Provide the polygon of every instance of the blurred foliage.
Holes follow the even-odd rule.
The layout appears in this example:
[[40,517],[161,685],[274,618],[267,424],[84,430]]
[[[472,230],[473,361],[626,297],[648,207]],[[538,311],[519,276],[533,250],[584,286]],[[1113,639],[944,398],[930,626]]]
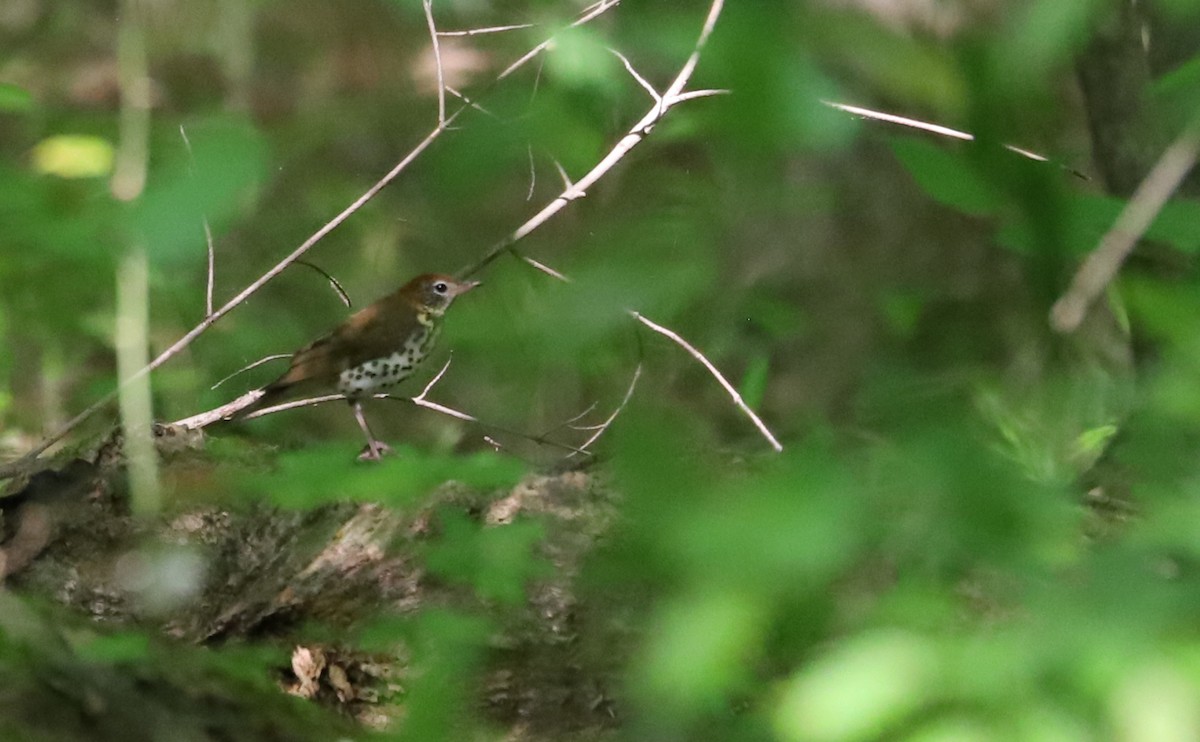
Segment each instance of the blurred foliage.
[[[453,307],[442,343],[455,360],[430,397],[479,417],[482,428],[402,405],[372,405],[376,434],[407,444],[377,468],[354,465],[358,429],[342,406],[307,409],[244,424],[209,447],[225,472],[188,495],[310,508],[348,498],[414,508],[441,481],[501,491],[527,471],[560,463],[563,450],[532,443],[511,431],[567,439],[565,422],[597,403],[582,425],[602,420],[620,399],[639,360],[645,369],[638,391],[601,444],[601,470],[620,492],[620,519],[582,570],[581,608],[592,612],[579,639],[609,672],[623,722],[613,737],[665,740],[1190,740],[1200,738],[1200,336],[1196,183],[1185,183],[1079,334],[1053,335],[1046,314],[1127,202],[1108,194],[1088,161],[1098,126],[1074,82],[1075,62],[1096,29],[1113,25],[1116,1],[840,2],[727,3],[692,85],[730,92],[673,108],[645,143],[519,248],[574,279],[563,285],[505,256],[487,268],[484,287]],[[436,81],[421,2],[160,2],[118,19],[110,3],[6,0],[0,35],[0,445],[19,450],[113,386],[114,270],[132,245],[151,255],[152,347],[159,352],[204,318],[206,220],[213,232],[219,306],[362,194],[436,125]],[[660,91],[689,54],[708,3],[623,3],[592,23],[560,34],[551,50],[497,83],[498,73],[580,10],[580,2],[434,2],[443,29],[535,22],[533,29],[441,39],[447,82],[476,102],[394,183],[306,255],[341,281],[358,308],[418,272],[467,266],[561,191],[563,172],[578,180],[653,103],[609,49],[618,49]],[[492,734],[473,701],[494,636],[520,608],[527,588],[553,571],[540,548],[551,527],[533,517],[496,529],[442,507],[437,534],[420,554],[429,573],[470,597],[363,629],[363,645],[407,648],[404,739],[447,739]],[[197,413],[274,377],[278,365],[211,385],[260,356],[290,351],[339,321],[346,311],[319,273],[302,267],[283,273],[154,375],[157,415],[166,420]],[[1144,101],[1160,127],[1146,141],[1171,141],[1200,104],[1196,2],[1164,0],[1151,5],[1153,63]],[[112,198],[107,180],[124,139],[115,41],[122,23],[144,26],[150,113],[146,190],[130,204]],[[705,351],[784,440],[775,457],[715,382],[679,348],[629,321],[630,308],[671,327]],[[821,101],[843,100],[971,131],[976,141],[959,142],[848,116]],[[154,649],[140,634],[89,642],[71,660],[120,669]],[[8,677],[33,674],[6,622],[0,652]],[[239,454],[239,435],[280,444],[277,458]],[[1041,163],[1004,149],[1007,143],[1051,156]],[[1146,143],[1142,176],[1162,150]]]

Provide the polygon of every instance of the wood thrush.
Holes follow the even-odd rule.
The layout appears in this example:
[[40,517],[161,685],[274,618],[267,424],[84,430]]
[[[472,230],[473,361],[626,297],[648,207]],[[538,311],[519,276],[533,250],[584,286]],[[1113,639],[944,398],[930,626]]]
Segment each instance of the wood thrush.
[[424,274],[411,280],[395,292],[380,299],[354,314],[331,332],[300,349],[292,356],[289,369],[275,381],[263,388],[261,396],[237,413],[238,418],[301,394],[332,390],[345,394],[353,407],[356,419],[367,439],[367,446],[358,458],[375,461],[391,449],[373,435],[363,415],[361,400],[407,379],[432,350],[440,330],[444,314],[456,297],[479,285],[478,281],[460,281],[446,275]]

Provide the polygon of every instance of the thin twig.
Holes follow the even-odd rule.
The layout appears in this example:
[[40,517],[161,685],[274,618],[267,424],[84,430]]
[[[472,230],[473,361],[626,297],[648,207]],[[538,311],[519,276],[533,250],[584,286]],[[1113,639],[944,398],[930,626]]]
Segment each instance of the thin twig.
[[[620,4],[620,0],[603,0],[584,10],[582,14],[567,27],[574,28],[587,23]],[[498,75],[497,80],[503,80],[549,47],[553,42],[555,37],[551,36],[540,43],[506,68]]]
[[1071,332],[1079,327],[1089,307],[1111,282],[1130,253],[1195,164],[1200,150],[1200,116],[1191,120],[1176,140],[1166,149],[1153,168],[1141,182],[1110,229],[1077,271],[1067,292],[1056,302],[1051,311],[1051,325],[1059,332]]
[[462,271],[461,276],[468,277],[481,270],[576,199],[584,197],[588,189],[622,159],[648,135],[658,121],[671,107],[677,103],[691,77],[723,7],[723,0],[713,0],[692,52],[667,90],[654,105],[609,152],[606,156],[575,184],[566,188],[540,211],[515,230],[492,247],[477,261]]
[[276,360],[290,358],[293,354],[273,354],[260,359],[247,365],[228,375],[211,386],[209,390],[214,390],[231,379],[243,373],[266,363]]
[[726,89],[702,89],[700,90],[690,91],[681,93],[674,98],[676,103],[680,103],[696,99],[721,95],[728,95],[733,91]]
[[459,99],[472,108],[492,118],[498,118],[495,114],[458,90],[451,86],[447,85],[444,90]]
[[315,264],[305,260],[297,260],[296,264],[308,267],[316,271],[326,278],[341,300],[347,308],[352,308],[352,302],[348,294],[337,279],[323,269]]
[[570,283],[573,281],[564,274],[534,259],[524,255],[517,255],[521,260],[536,269],[564,283]]
[[[828,106],[855,115],[874,120],[895,124],[965,141],[973,141],[977,138],[972,134],[941,125],[852,105],[829,101],[821,101]],[[1052,162],[1049,158],[1038,153],[1010,144],[1001,145],[1009,151],[1038,162]],[[1087,180],[1087,176],[1076,169],[1061,164],[1059,165],[1076,177]]]
[[609,48],[608,51],[618,57],[627,71],[651,97],[657,103],[661,104],[662,98],[656,90],[633,66],[626,56],[615,49]]
[[631,316],[654,331],[668,338],[681,347],[705,367],[724,389],[731,398],[736,406],[750,419],[760,432],[777,452],[781,452],[783,447],[755,412],[746,404],[741,396],[712,363],[696,348],[675,332],[650,320],[636,311],[630,311]]
[[202,224],[205,236],[207,251],[207,270],[205,316],[213,314],[214,302],[215,268],[215,254],[213,237],[210,225],[206,215],[202,219]]
[[536,171],[532,148],[532,144],[527,144],[527,154],[529,165],[529,185],[526,197],[526,201],[532,200],[534,194],[536,182]]
[[639,361],[623,399],[614,411],[600,424],[593,428],[595,432],[580,446],[581,450],[586,451],[603,435],[624,409],[632,397],[643,368],[642,363]]
[[439,38],[432,12],[432,0],[423,0],[423,7],[431,39],[436,68],[438,91],[438,119],[439,125],[444,123],[446,119],[445,90],[445,80]]
[[[430,380],[421,393],[409,400],[416,405],[437,411],[458,419],[470,422],[477,422],[477,418],[468,414],[440,404],[428,401],[426,397],[431,390],[441,379],[450,367],[452,359],[452,355],[435,376]],[[379,397],[387,398],[387,395],[375,395]]]
[[465,30],[449,31],[438,31],[436,35],[444,37],[469,37],[473,36],[533,28],[535,24],[515,24],[513,25],[499,26]]
[[[202,223],[205,237],[207,252],[207,270],[205,314],[206,318],[213,313],[215,274],[215,256],[214,243],[211,228],[206,216],[202,216]],[[180,134],[189,157],[189,170],[194,176],[194,154],[184,126],[180,124]]]
[[573,188],[573,183],[565,169],[556,158],[553,162],[559,174],[564,186],[564,190],[569,190]]

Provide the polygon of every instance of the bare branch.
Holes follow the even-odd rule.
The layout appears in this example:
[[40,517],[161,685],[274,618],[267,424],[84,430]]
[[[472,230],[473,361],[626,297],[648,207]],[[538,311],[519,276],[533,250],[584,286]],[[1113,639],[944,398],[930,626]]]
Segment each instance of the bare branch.
[[554,216],[573,200],[584,197],[587,190],[610,170],[647,136],[657,122],[679,99],[693,72],[723,6],[723,0],[713,0],[693,50],[667,91],[641,119],[631,127],[627,134],[576,184],[568,187],[540,211],[495,245],[475,263],[462,271],[461,276],[467,277],[481,270],[514,245]]
[[535,24],[516,24],[512,25],[499,26],[465,30],[451,31],[438,31],[437,35],[443,37],[467,37],[533,28]]
[[423,0],[423,7],[431,39],[436,68],[438,91],[438,125],[444,124],[446,120],[445,89],[444,73],[439,38],[432,12],[432,0]]
[[1200,116],[1191,120],[1180,135],[1166,150],[1135,191],[1109,231],[1079,269],[1066,293],[1056,302],[1051,311],[1051,324],[1059,332],[1071,332],[1078,328],[1092,303],[1115,277],[1124,261],[1195,164],[1200,150]]
[[741,396],[712,363],[698,350],[679,335],[673,331],[648,319],[636,311],[630,311],[631,316],[651,329],[673,341],[704,366],[723,388],[731,398],[736,406],[753,422],[765,439],[769,442],[776,452],[781,452],[783,447],[755,412],[746,404]]

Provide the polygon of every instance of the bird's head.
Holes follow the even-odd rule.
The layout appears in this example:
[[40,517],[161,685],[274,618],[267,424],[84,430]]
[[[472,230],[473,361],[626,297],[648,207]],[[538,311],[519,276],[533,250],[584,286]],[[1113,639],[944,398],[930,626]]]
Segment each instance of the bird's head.
[[401,289],[401,294],[421,312],[438,318],[443,314],[456,297],[480,285],[479,281],[460,281],[450,276],[442,274],[424,274],[413,279]]

